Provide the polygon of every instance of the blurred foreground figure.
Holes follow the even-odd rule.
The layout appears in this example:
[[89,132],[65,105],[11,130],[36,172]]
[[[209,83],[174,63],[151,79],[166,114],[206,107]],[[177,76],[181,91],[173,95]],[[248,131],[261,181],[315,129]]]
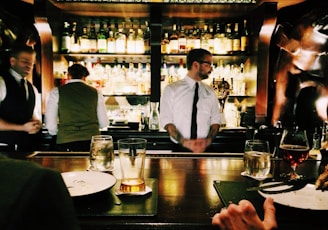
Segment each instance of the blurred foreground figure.
[[47,169],[33,163],[21,160],[16,160],[3,157],[0,154],[0,182],[1,186],[0,193],[0,229],[5,230],[14,230],[18,229],[33,230],[76,230],[80,229],[76,216],[72,200],[62,178],[60,173],[51,169]]

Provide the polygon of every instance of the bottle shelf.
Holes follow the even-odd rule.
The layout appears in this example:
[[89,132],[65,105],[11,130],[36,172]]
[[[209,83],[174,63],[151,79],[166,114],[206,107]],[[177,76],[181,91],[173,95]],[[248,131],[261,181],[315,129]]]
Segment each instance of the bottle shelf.
[[124,63],[122,62],[128,63],[132,62],[133,63],[149,63],[151,58],[150,54],[119,54],[99,53],[93,53],[95,54],[89,53],[70,53],[68,54],[62,54],[69,63],[69,61],[76,62],[82,62],[80,61],[91,62],[96,63],[98,59],[99,60],[103,63]]

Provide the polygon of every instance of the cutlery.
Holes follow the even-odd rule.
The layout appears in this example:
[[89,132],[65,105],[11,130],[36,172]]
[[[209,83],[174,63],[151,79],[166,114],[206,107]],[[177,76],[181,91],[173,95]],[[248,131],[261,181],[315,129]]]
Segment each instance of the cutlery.
[[251,187],[247,188],[246,191],[254,191],[263,190],[265,189],[277,187],[287,185],[297,186],[301,186],[301,187],[307,184],[308,183],[314,182],[314,178],[305,178],[307,179],[291,180],[283,181],[272,184],[259,186]]

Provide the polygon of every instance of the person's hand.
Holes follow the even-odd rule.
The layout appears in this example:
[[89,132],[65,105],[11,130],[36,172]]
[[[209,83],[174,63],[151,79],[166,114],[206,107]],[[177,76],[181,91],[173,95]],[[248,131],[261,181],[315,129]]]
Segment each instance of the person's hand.
[[183,147],[184,147],[191,150],[191,151],[195,153],[199,153],[204,152],[207,147],[209,144],[207,139],[191,139],[189,140],[185,140],[183,143]]
[[275,213],[275,209],[272,198],[267,198],[263,204],[264,214],[264,220],[262,221],[259,217],[257,213],[255,208],[251,202],[247,200],[241,200],[238,205],[236,204],[230,204],[227,208],[223,208],[220,213],[215,214],[212,220],[212,224],[219,227],[219,229],[240,230],[268,230],[277,229],[277,225]]
[[34,134],[38,132],[41,128],[42,127],[42,123],[38,120],[33,120],[31,121],[30,121],[24,124],[23,127],[24,131],[28,133],[29,134]]
[[328,188],[328,165],[326,165],[325,168],[324,172],[321,173],[317,179],[315,183],[315,187],[318,191],[319,189],[323,190],[327,190]]

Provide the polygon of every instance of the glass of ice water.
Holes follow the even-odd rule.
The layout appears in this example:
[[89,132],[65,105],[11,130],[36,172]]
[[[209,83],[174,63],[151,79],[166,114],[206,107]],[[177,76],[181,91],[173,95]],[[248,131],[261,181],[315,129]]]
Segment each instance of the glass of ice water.
[[112,171],[114,167],[114,151],[113,140],[112,136],[108,135],[94,135],[96,136],[92,136],[92,138],[90,148],[90,162],[91,166],[90,169],[96,171]]
[[266,177],[270,173],[271,163],[271,155],[268,141],[260,140],[246,140],[244,150],[244,166],[245,174],[246,174],[250,176],[259,178],[262,177]]

